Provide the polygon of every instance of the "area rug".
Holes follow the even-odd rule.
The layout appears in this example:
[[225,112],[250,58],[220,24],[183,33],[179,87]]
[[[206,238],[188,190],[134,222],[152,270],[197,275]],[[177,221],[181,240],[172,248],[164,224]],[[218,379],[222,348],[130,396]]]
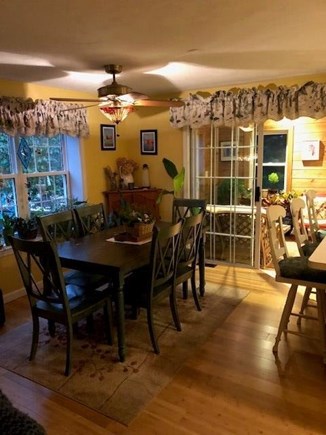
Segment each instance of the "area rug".
[[80,324],[73,345],[73,370],[69,377],[64,377],[65,357],[65,330],[58,325],[55,339],[49,336],[46,322],[42,323],[39,344],[35,360],[31,362],[28,359],[31,341],[32,325],[30,321],[13,330],[0,336],[0,366],[29,379],[100,412],[109,417],[127,426],[154,396],[167,384],[181,367],[221,324],[248,293],[246,290],[233,288],[206,282],[206,293],[202,301],[202,311],[198,312],[195,308],[192,296],[185,300],[180,297],[178,303],[182,328],[182,332],[177,332],[172,322],[168,303],[162,302],[155,311],[155,322],[161,353],[157,355],[153,353],[149,337],[145,312],[141,312],[137,320],[126,319],[126,337],[127,355],[125,363],[117,361],[117,345],[110,346],[105,343],[101,325],[102,317],[100,312],[94,319],[94,334],[90,336],[86,334],[85,326]]

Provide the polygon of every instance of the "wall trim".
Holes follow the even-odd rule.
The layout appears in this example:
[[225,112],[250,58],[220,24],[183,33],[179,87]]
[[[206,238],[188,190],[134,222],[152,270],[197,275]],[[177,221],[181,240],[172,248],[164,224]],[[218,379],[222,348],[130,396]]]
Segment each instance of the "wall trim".
[[21,288],[13,291],[12,292],[3,294],[4,303],[8,303],[21,297],[26,295],[26,293],[25,288]]

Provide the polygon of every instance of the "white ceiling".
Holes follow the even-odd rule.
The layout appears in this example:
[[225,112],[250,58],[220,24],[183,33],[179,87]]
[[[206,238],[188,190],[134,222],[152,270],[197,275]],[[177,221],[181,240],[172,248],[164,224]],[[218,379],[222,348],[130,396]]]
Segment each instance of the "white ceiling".
[[[117,81],[147,95],[172,94],[187,90],[197,90],[228,85],[262,81],[291,76],[326,73],[326,0],[222,0],[0,0],[0,78],[31,82],[49,86],[89,92],[96,98],[99,86],[112,82],[102,67],[108,63],[122,64],[124,68]],[[169,66],[164,75],[152,71]]]

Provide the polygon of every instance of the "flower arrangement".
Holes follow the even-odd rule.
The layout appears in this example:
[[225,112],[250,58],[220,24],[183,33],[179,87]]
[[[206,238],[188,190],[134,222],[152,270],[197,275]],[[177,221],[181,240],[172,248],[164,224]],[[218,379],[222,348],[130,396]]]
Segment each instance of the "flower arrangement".
[[117,179],[118,175],[116,172],[113,172],[110,166],[106,166],[104,169],[105,174],[109,182],[109,190],[118,190],[118,183]]
[[128,175],[133,173],[139,166],[134,160],[125,158],[123,157],[121,157],[116,160],[117,167],[120,175]]

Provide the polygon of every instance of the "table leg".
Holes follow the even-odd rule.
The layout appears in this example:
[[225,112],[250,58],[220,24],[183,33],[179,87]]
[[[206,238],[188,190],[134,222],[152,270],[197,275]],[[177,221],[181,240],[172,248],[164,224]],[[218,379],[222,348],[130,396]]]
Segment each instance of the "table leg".
[[123,362],[125,361],[125,317],[124,298],[124,294],[123,290],[124,284],[124,279],[120,277],[119,282],[118,289],[116,295],[117,322],[118,349],[119,357],[120,361]]

